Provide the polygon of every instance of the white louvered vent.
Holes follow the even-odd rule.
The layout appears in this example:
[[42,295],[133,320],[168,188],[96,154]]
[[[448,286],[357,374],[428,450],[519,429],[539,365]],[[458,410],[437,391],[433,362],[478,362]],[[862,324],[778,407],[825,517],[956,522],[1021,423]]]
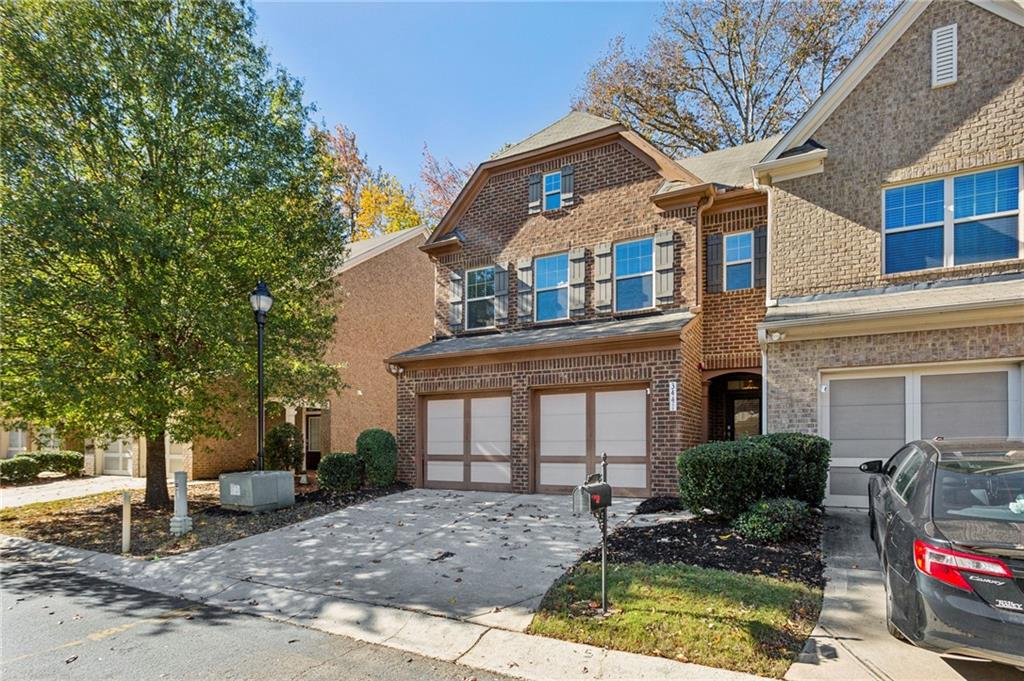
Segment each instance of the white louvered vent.
[[932,30],[932,87],[936,88],[956,83],[958,75],[957,62],[957,24],[953,24]]

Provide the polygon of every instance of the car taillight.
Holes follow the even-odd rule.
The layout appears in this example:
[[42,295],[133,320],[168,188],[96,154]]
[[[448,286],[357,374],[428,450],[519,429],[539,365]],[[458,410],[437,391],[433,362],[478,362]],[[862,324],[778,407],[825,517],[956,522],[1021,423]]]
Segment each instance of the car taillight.
[[914,545],[915,564],[921,572],[952,586],[969,591],[973,590],[969,583],[962,575],[962,571],[1012,578],[1012,574],[1006,565],[997,559],[985,556],[936,547],[916,539]]

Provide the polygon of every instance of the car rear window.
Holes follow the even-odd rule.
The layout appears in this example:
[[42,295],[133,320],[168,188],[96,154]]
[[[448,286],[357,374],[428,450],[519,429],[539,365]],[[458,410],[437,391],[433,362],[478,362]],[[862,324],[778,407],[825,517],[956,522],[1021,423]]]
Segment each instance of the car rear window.
[[936,519],[979,519],[1010,522],[1024,522],[1024,457],[1021,452],[1007,452],[1003,451],[946,459],[938,461],[935,481],[933,514]]

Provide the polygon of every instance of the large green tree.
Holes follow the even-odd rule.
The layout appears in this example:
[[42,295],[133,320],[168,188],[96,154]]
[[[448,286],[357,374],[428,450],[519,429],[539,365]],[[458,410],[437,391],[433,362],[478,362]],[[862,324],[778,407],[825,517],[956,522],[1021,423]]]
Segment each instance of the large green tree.
[[321,361],[334,322],[332,276],[343,256],[343,227],[331,206],[330,179],[322,165],[299,84],[282,70],[272,68],[263,47],[255,43],[253,10],[228,0],[151,0],[127,3],[113,0],[22,0],[0,4],[0,136],[2,143],[0,189],[3,265],[0,293],[0,407],[6,416],[51,423],[82,433],[147,437],[147,505],[168,506],[163,446],[167,432],[176,440],[227,435],[223,414],[255,402],[255,325],[246,295],[262,276],[276,297],[267,325],[266,362],[269,393],[287,399],[321,396],[338,381],[336,368]]

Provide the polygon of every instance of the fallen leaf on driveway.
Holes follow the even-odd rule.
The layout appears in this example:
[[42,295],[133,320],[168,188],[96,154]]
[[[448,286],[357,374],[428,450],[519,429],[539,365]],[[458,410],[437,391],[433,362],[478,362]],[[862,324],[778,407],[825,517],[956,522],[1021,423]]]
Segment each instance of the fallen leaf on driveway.
[[65,664],[69,664],[77,660],[79,656],[75,655],[65,660]]

